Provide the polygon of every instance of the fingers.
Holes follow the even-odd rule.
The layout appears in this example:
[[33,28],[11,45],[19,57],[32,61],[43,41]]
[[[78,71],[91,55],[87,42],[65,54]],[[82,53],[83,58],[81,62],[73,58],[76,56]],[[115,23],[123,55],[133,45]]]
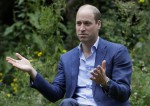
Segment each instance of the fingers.
[[105,71],[106,69],[106,60],[103,60],[102,63],[102,67]]
[[97,79],[94,77],[89,78],[94,81]]
[[95,69],[90,73],[94,76],[97,76],[98,74],[97,69]]
[[[11,64],[13,65],[19,62],[17,61],[19,60],[17,60],[13,58],[8,56],[7,58],[6,56],[6,61]],[[18,53],[16,53],[16,57],[21,60],[21,59],[25,58],[22,56]]]
[[92,70],[94,71],[90,73],[94,76],[98,76],[98,73],[100,75],[105,73],[106,69],[106,60],[103,60],[102,62],[102,66],[98,65],[96,69]]
[[98,65],[97,68],[94,69],[91,73],[92,77],[90,79],[97,83],[97,84],[101,84],[102,85],[106,84],[107,77],[105,71],[106,73],[106,60],[103,60],[101,65]]
[[90,73],[94,76],[92,77],[98,77],[102,76],[104,72],[101,66],[99,64],[97,68],[93,70],[94,71]]
[[99,74],[104,73],[105,73],[106,69],[106,60],[103,60],[102,63],[101,67],[99,64],[97,67],[97,71]]
[[[8,56],[9,57],[6,57],[7,62],[9,60],[16,62],[17,60],[12,58]],[[22,56],[18,53],[16,53],[16,57],[21,60],[21,59],[25,58]]]
[[6,57],[6,59],[9,63],[12,62],[10,63],[15,63],[16,61],[17,60],[10,57]]
[[21,59],[25,58],[22,56],[18,53],[16,53],[16,57],[21,60]]

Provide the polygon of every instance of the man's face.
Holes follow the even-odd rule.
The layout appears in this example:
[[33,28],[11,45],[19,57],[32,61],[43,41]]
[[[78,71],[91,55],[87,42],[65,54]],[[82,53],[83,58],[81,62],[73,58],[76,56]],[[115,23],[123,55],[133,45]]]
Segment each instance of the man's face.
[[77,12],[76,19],[76,30],[77,36],[82,43],[86,43],[90,44],[95,42],[98,36],[99,31],[101,24],[100,20],[96,22],[94,18],[94,14],[93,14],[92,10],[85,8],[87,9],[82,9]]

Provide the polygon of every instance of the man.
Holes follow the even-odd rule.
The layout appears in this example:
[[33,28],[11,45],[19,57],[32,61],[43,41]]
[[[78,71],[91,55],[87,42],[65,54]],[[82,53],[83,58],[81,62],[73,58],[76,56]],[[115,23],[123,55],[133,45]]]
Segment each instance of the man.
[[99,37],[99,31],[101,27],[100,14],[99,10],[95,7],[91,5],[84,5],[79,8],[76,17],[76,30],[77,36],[81,43],[76,47],[68,52],[64,54],[60,57],[60,61],[58,67],[58,72],[54,80],[51,84],[46,81],[32,66],[29,61],[19,54],[17,52],[16,55],[19,59],[19,60],[14,59],[10,57],[5,58],[9,63],[23,71],[28,72],[31,77],[31,87],[35,88],[41,93],[49,100],[53,102],[57,101],[65,96],[65,99],[61,102],[60,106],[129,106],[130,87],[132,70],[132,65],[127,48],[122,45],[114,43],[109,42]]

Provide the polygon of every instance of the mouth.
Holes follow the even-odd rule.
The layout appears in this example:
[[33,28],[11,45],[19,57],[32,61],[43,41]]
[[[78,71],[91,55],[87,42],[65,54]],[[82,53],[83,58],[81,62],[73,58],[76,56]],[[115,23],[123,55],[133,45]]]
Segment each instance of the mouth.
[[79,34],[80,37],[83,37],[89,35],[87,34]]
[[86,35],[88,34],[79,34],[79,37],[82,38],[86,38]]
[[80,36],[84,35],[88,35],[89,34],[82,33],[78,35],[80,35]]

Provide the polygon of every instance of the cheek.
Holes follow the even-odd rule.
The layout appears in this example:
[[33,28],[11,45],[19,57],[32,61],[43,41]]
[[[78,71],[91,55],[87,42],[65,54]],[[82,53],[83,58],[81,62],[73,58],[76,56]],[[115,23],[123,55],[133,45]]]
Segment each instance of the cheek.
[[77,28],[76,29],[76,33],[78,33],[79,32]]
[[80,31],[79,27],[76,27],[76,33],[80,32]]
[[93,33],[95,29],[93,28],[87,28],[86,31],[90,33]]
[[97,32],[98,28],[97,30],[97,27],[94,27],[90,28],[90,31],[93,33]]
[[76,31],[78,31],[79,27],[77,25],[76,27]]

